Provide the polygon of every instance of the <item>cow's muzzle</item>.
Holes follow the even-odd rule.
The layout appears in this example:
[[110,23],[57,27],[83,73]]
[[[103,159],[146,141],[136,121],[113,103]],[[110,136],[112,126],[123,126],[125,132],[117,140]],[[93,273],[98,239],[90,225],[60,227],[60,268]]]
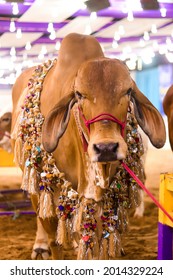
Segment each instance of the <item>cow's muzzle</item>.
[[119,143],[115,143],[112,142],[108,143],[103,143],[93,144],[93,149],[97,157],[97,161],[100,162],[109,162],[116,161],[117,159],[117,153],[119,145]]

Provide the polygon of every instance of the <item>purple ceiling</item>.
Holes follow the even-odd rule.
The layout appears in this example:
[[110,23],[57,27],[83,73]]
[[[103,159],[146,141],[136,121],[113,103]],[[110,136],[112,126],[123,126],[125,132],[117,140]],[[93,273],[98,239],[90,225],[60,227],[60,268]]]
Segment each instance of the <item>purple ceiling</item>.
[[[0,38],[4,33],[9,32],[10,23],[12,18],[15,22],[16,28],[21,28],[22,32],[31,33],[39,33],[43,34],[39,38],[32,42],[32,46],[39,44],[55,44],[56,41],[62,40],[62,37],[59,37],[54,40],[49,39],[49,34],[47,30],[48,24],[50,22],[31,22],[33,21],[28,22],[18,21],[31,7],[36,0],[25,0],[24,3],[18,3],[19,10],[19,14],[15,16],[12,13],[12,3],[0,3]],[[101,10],[97,12],[97,17],[105,17],[110,18],[110,21],[100,27],[95,31],[91,34],[97,38],[99,42],[111,44],[113,41],[113,37],[110,37],[97,35],[98,32],[105,30],[106,34],[106,28],[110,27],[117,22],[117,23],[123,19],[127,18],[127,13],[123,13],[124,2],[125,4],[126,0],[110,0],[110,6],[106,9]],[[67,25],[71,22],[78,17],[88,17],[91,13],[86,9],[79,9],[73,14],[68,18],[61,22],[54,23],[54,30],[57,31]],[[133,14],[134,18],[141,18],[156,19],[162,18],[160,10],[140,10],[140,11],[133,7]],[[166,19],[169,21],[165,24],[160,25],[158,29],[161,29],[165,27],[173,24],[173,3],[168,3],[160,2],[160,8],[165,8],[167,11],[166,15]],[[143,35],[142,32],[140,35],[136,35],[130,36],[127,34],[119,39],[119,44],[126,42],[138,42]],[[152,40],[156,40],[160,43],[165,42],[167,38],[167,34],[163,35],[152,34],[150,30],[150,37]],[[8,53],[0,55],[2,57],[9,56],[11,47],[0,47],[0,51],[5,51]],[[17,56],[19,57],[22,56],[21,51],[25,50],[25,46],[21,47],[16,47]],[[33,57],[32,53],[30,56]]]

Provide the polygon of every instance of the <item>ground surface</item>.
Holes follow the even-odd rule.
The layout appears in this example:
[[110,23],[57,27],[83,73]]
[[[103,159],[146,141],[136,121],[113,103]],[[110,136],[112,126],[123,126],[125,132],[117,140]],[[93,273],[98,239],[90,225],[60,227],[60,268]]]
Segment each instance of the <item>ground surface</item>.
[[[158,210],[150,198],[145,195],[145,210],[144,217],[140,219],[130,218],[130,230],[124,241],[124,247],[126,254],[122,259],[147,260],[157,260],[157,234]],[[30,257],[35,236],[36,226],[36,221],[33,215],[24,215],[26,216],[21,216],[15,219],[10,216],[0,216],[0,260],[21,260],[32,259]],[[171,151],[163,149],[159,150],[149,148],[146,164],[146,170],[147,178],[146,185],[148,188],[157,199],[159,198],[159,187],[160,173],[168,172],[173,173],[173,155]],[[0,168],[0,189],[16,188],[20,186],[21,175],[17,169]],[[0,197],[1,202],[4,198]]]

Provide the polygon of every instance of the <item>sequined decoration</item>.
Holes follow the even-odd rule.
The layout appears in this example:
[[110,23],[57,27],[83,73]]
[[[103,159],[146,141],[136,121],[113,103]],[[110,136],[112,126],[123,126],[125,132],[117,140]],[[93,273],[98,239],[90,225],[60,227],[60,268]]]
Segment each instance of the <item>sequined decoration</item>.
[[64,177],[64,173],[61,173],[58,169],[55,163],[55,160],[52,153],[47,153],[43,148],[41,142],[41,138],[42,126],[44,121],[44,117],[40,111],[40,97],[43,85],[44,79],[51,67],[54,65],[55,61],[48,61],[42,65],[37,66],[33,73],[31,78],[28,83],[28,91],[24,101],[24,103],[21,107],[23,113],[21,118],[19,127],[18,136],[22,141],[23,151],[23,161],[21,165],[23,165],[23,177],[22,184],[21,188],[27,191],[32,194],[39,194],[39,204],[38,213],[39,217],[43,218],[49,218],[56,215],[53,194],[57,188],[57,184],[60,188],[67,182]]

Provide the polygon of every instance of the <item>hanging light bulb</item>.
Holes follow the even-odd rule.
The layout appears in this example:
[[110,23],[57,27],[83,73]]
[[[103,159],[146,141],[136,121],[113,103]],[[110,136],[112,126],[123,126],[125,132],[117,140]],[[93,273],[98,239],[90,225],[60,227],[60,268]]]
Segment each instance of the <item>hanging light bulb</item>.
[[97,19],[97,13],[95,12],[91,12],[90,16],[90,20],[94,20],[93,21]]
[[44,54],[40,53],[38,56],[39,61],[40,60],[43,60],[44,58]]
[[161,8],[160,11],[162,17],[166,17],[167,10],[165,8]]
[[18,28],[16,34],[16,38],[18,39],[22,38],[22,32],[20,28]]
[[155,34],[156,32],[157,34],[157,27],[154,23],[153,25],[152,23],[151,32]]
[[145,42],[142,38],[141,38],[139,42],[139,45],[142,47],[144,47],[146,43]]
[[15,22],[12,20],[11,19],[9,31],[11,32],[15,32],[16,29]]
[[54,27],[52,22],[51,21],[48,25],[47,31],[50,33],[54,30]]
[[10,51],[10,55],[13,56],[17,55],[16,54],[16,52],[15,47],[12,47]]
[[118,29],[118,33],[121,35],[124,35],[125,33],[124,26],[122,25],[120,25]]
[[40,53],[44,55],[47,53],[47,49],[46,46],[42,46]]
[[55,45],[55,49],[58,51],[60,49],[60,45],[61,45],[59,41],[57,41]]
[[18,4],[16,3],[12,3],[12,13],[13,15],[17,15],[19,12]]
[[28,41],[25,46],[26,51],[27,50],[30,50],[31,48],[31,43]]
[[148,41],[150,38],[148,31],[146,31],[145,30],[144,35],[143,37],[145,41]]
[[54,29],[53,29],[50,34],[49,37],[51,40],[55,40],[56,38],[56,33]]
[[134,20],[133,14],[132,10],[128,10],[127,20],[131,22],[132,21]]
[[112,48],[116,49],[117,47],[118,49],[118,42],[114,39],[112,44]]
[[119,32],[115,31],[114,36],[114,40],[119,41],[120,40],[120,36]]

